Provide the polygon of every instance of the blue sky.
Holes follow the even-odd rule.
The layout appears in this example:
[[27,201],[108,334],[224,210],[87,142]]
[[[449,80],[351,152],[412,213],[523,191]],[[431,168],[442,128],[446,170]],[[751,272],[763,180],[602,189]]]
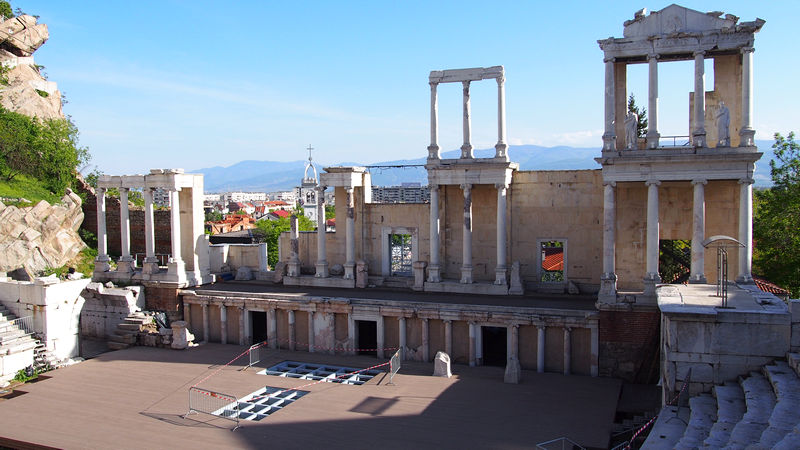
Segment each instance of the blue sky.
[[[51,38],[34,56],[69,100],[64,108],[81,130],[81,143],[90,148],[95,166],[109,174],[142,173],[153,167],[180,167],[190,170],[251,160],[304,160],[309,143],[316,147],[315,159],[325,165],[349,160],[364,163],[425,156],[429,140],[429,87],[426,80],[430,70],[505,65],[508,139],[511,144],[565,145],[600,148],[603,123],[603,62],[597,39],[622,36],[623,24],[637,9],[659,10],[670,3],[645,1],[581,2],[273,2],[261,1],[211,2],[197,1],[79,2],[18,0],[10,2],[48,25]],[[748,21],[759,17],[767,21],[755,41],[754,70],[755,125],[758,139],[770,139],[774,132],[800,131],[797,109],[800,97],[795,81],[799,63],[793,45],[800,2],[686,1],[681,5],[702,11],[723,10]],[[663,135],[688,134],[688,92],[693,90],[693,63],[660,64],[660,130]],[[496,82],[485,81],[472,86],[473,142],[480,149],[496,143]],[[446,151],[461,146],[461,89],[453,84],[439,88],[440,144]],[[646,107],[646,66],[629,69],[629,88]]]

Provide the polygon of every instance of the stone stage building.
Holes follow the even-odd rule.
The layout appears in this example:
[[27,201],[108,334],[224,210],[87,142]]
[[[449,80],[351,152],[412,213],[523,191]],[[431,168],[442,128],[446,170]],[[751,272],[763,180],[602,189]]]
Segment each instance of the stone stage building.
[[[605,130],[596,170],[522,171],[508,157],[503,66],[430,72],[430,139],[426,163],[430,192],[430,204],[373,204],[370,174],[365,167],[327,167],[320,174],[316,190],[318,232],[286,232],[280,239],[280,262],[272,272],[263,269],[263,247],[236,246],[224,251],[208,246],[202,228],[202,176],[160,170],[142,178],[102,178],[99,186],[125,188],[131,179],[147,190],[161,186],[173,192],[173,250],[168,267],[146,266],[143,270],[120,263],[126,275],[100,269],[94,279],[130,279],[145,284],[148,306],[185,317],[197,339],[242,345],[267,340],[271,346],[346,354],[366,347],[382,358],[398,347],[407,359],[430,361],[437,351],[446,351],[456,363],[506,365],[506,381],[518,381],[520,369],[618,378],[653,383],[660,377],[667,391],[672,390],[690,365],[696,367],[693,389],[703,390],[789,352],[794,322],[785,304],[751,289],[752,191],[754,164],[762,155],[753,141],[752,78],[754,36],[765,22],[739,22],[735,16],[699,12],[673,5],[649,15],[639,14],[624,25],[624,37],[599,40],[605,63]],[[676,145],[659,131],[658,65],[682,59],[695,62],[686,145]],[[471,138],[470,86],[478,82],[497,83],[497,140],[494,157],[475,158]],[[438,89],[452,88],[459,83],[463,93],[463,142],[459,159],[441,159],[438,141]],[[649,64],[649,127],[644,143],[626,129],[626,67],[631,64]],[[659,242],[671,240],[691,240],[690,285],[665,291],[659,273]],[[689,339],[685,336],[712,335],[722,326],[731,338],[741,327],[751,336],[767,324],[774,337],[765,348],[753,348],[746,342]],[[675,305],[675,295],[688,299],[713,289],[720,282],[736,300],[728,310],[717,310],[723,299],[715,297],[686,310]],[[210,274],[219,274],[248,266],[258,283],[234,282],[207,284]],[[334,190],[337,230],[328,233],[324,224],[325,190]],[[719,280],[716,255],[728,254],[727,267],[736,280]],[[704,82],[704,59],[713,59],[714,85],[710,91]],[[769,304],[769,320],[763,319],[758,305]],[[106,262],[103,243],[97,261]],[[209,259],[209,252],[228,256]],[[98,240],[106,238],[101,224]],[[659,308],[666,300],[668,315]],[[739,304],[747,313],[736,315]]]

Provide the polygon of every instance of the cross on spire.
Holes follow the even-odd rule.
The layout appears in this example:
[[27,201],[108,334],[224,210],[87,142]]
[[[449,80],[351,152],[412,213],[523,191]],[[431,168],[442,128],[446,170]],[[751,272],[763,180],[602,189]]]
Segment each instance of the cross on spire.
[[313,148],[310,143],[307,149],[309,153],[308,161],[309,160],[310,161],[312,160],[312,156],[311,153],[314,148]]

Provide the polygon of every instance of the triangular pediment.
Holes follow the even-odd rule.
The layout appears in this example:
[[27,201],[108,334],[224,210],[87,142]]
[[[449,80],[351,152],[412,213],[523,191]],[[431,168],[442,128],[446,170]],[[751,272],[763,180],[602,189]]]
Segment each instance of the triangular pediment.
[[693,34],[700,33],[718,31],[735,28],[738,18],[729,14],[724,16],[722,12],[706,13],[683,7],[673,3],[659,11],[654,11],[647,15],[641,14],[624,24],[624,38],[646,37],[662,35],[670,35],[678,33],[689,33]]

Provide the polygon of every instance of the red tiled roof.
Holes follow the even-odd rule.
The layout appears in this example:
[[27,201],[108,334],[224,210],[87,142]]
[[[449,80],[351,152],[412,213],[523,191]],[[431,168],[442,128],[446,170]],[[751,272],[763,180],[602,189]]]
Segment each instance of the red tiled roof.
[[791,292],[761,277],[753,276],[753,280],[758,288],[763,291],[782,296],[788,296]]
[[563,271],[563,248],[548,248],[544,250],[545,256],[542,262],[542,269],[548,271]]
[[335,218],[331,218],[326,220],[326,226],[335,226]]
[[272,214],[282,218],[287,218],[291,215],[288,211],[284,210],[280,209],[282,210],[276,210],[271,212],[270,214]]

